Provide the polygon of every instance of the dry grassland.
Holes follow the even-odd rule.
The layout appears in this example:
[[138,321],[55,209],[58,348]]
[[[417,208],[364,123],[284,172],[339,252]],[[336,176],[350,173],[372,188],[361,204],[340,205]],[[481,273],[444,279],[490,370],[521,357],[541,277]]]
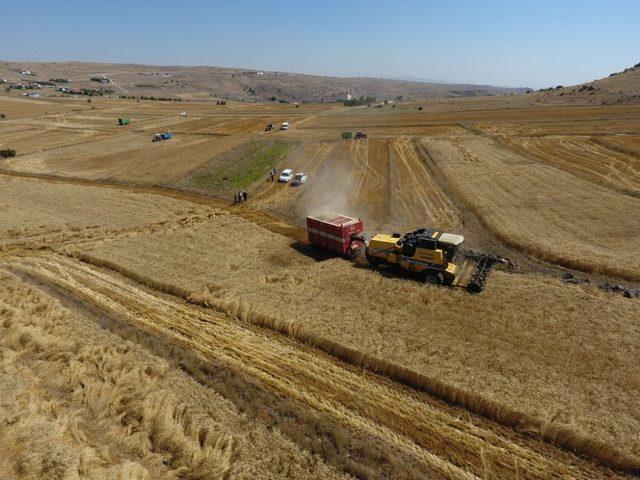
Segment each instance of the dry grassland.
[[543,260],[589,272],[596,272],[638,281],[640,277],[640,261],[637,254],[640,248],[640,216],[633,213],[640,211],[640,199],[620,194],[557,169],[531,160],[504,148],[486,137],[470,136],[448,139],[423,138],[422,143],[426,148],[435,166],[455,191],[479,217],[484,224],[502,241]]
[[157,285],[171,285],[224,311],[277,329],[409,383],[511,425],[537,431],[545,438],[586,452],[602,461],[620,465],[640,465],[640,448],[636,433],[640,427],[635,391],[640,387],[637,359],[639,303],[590,289],[566,285],[541,277],[495,273],[481,297],[443,288],[429,288],[404,278],[389,277],[338,259],[317,262],[294,249],[289,239],[271,233],[234,216],[222,214],[199,226],[180,232],[159,232],[153,235],[125,238],[71,249],[90,262],[107,265]]
[[103,330],[89,312],[79,309],[70,310],[48,295],[3,270],[0,274],[0,428],[0,476],[4,479],[166,479],[283,478],[336,479],[345,477],[296,447],[279,434],[245,418],[235,406],[211,388],[203,387],[178,369],[140,346]]

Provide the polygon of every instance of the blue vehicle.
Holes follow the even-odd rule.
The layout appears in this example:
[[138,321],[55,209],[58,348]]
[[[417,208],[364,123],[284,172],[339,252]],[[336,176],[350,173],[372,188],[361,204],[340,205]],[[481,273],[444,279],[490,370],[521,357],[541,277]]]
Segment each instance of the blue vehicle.
[[154,142],[166,140],[173,138],[173,134],[168,132],[160,134],[156,133],[153,137],[152,141]]

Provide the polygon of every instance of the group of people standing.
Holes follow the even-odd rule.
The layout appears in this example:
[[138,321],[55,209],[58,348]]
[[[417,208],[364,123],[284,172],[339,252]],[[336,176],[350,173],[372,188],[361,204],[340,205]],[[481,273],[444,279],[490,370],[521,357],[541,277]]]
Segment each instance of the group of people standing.
[[246,191],[240,191],[234,194],[234,199],[233,203],[236,204],[247,201],[248,196]]
[[[240,191],[236,193],[235,192],[233,199],[233,203],[234,205],[242,202],[246,202],[248,197],[247,192],[245,191]],[[274,181],[277,174],[277,171],[275,167],[271,168],[270,167],[269,173],[270,181],[272,182]]]

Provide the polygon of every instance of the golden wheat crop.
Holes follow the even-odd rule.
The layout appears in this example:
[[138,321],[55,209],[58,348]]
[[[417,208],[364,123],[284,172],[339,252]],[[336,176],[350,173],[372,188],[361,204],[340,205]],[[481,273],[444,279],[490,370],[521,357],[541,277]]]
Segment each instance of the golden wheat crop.
[[458,198],[465,203],[500,240],[544,260],[589,272],[597,272],[640,281],[640,216],[633,213],[640,211],[640,199],[617,193],[552,167],[544,165],[500,147],[490,139],[470,135],[453,139],[422,139],[432,163],[448,182]]
[[640,453],[631,425],[636,425],[633,391],[638,387],[634,356],[637,340],[633,321],[640,311],[637,303],[588,289],[562,285],[557,280],[495,272],[481,297],[442,288],[429,288],[404,278],[389,278],[338,259],[318,262],[292,248],[291,241],[231,215],[219,215],[209,222],[183,232],[162,232],[96,244],[75,250],[80,257],[124,271],[128,275],[186,298],[197,298],[223,310],[295,336],[362,364],[404,381],[512,425],[524,424],[559,442],[623,464],[633,464]]
[[3,422],[0,431],[0,476],[4,479],[19,478],[23,479],[120,478],[147,480],[162,478],[224,479],[229,477],[274,478],[345,478],[299,450],[279,435],[270,433],[261,425],[247,422],[230,403],[210,388],[204,388],[165,361],[141,347],[102,330],[94,317],[81,309],[69,310],[40,290],[3,271],[0,275],[0,416]]

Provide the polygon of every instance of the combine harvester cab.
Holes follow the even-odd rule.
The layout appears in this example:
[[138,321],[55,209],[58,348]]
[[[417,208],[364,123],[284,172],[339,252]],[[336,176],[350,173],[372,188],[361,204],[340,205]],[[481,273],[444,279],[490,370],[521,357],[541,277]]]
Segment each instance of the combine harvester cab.
[[320,215],[307,217],[307,227],[309,242],[313,245],[320,248],[337,254],[346,258],[354,258],[360,255],[362,249],[366,244],[363,234],[363,222],[359,219],[354,218],[341,215]]
[[454,234],[425,229],[421,229],[405,234],[377,234],[371,239],[366,250],[367,259],[372,266],[379,266],[384,264],[398,267],[405,271],[415,273],[425,282],[452,285],[456,278],[457,266],[452,262],[464,240],[463,236]]

